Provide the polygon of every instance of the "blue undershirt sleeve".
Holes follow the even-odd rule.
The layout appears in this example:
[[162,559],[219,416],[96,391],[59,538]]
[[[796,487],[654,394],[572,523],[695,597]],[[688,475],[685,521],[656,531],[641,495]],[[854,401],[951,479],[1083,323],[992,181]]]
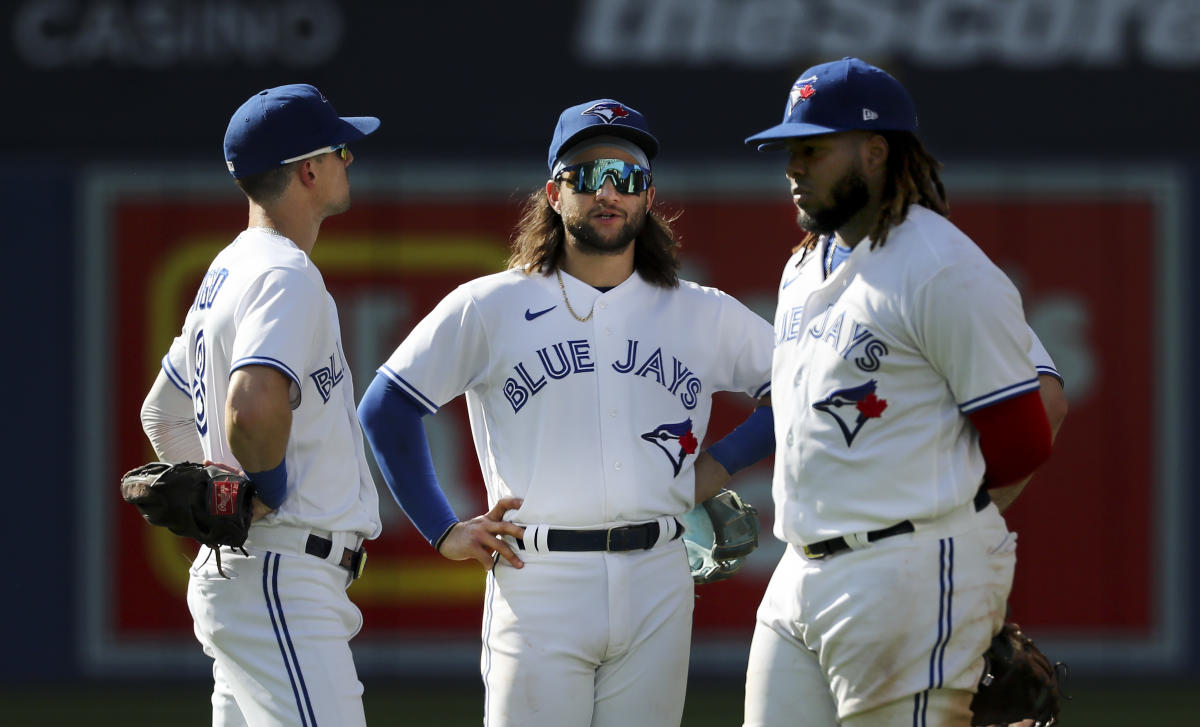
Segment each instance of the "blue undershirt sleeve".
[[771,406],[764,405],[756,408],[745,421],[720,440],[712,445],[707,450],[731,475],[742,469],[755,463],[773,453],[775,449],[773,410]]
[[428,412],[386,376],[378,373],[359,403],[358,414],[364,432],[388,487],[396,502],[429,543],[437,548],[441,539],[458,520],[438,483],[421,417]]

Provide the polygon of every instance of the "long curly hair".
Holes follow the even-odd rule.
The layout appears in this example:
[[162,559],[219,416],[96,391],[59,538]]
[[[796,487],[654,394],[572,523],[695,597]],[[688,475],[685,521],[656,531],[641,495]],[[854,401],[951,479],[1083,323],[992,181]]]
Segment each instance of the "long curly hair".
[[[945,217],[949,217],[949,206],[944,186],[939,175],[942,164],[927,151],[917,136],[910,132],[900,131],[877,132],[887,141],[889,150],[880,212],[869,234],[872,249],[884,245],[891,229],[904,221],[912,204],[917,203]],[[808,232],[796,249],[814,249],[819,237],[816,233]]]
[[[561,216],[551,207],[544,189],[539,188],[528,197],[523,205],[521,216],[513,236],[508,266],[522,270],[529,274],[539,272],[548,276],[560,267],[563,259],[566,234]],[[648,283],[665,288],[678,287],[678,251],[680,244],[671,226],[679,215],[666,217],[652,209],[647,211],[644,227],[634,242],[634,268]]]

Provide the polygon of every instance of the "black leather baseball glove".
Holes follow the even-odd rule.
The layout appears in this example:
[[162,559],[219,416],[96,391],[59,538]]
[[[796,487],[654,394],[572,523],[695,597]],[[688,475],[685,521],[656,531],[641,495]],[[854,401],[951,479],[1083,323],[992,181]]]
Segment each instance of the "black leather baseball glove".
[[204,545],[215,549],[222,545],[240,547],[246,540],[253,516],[252,500],[255,490],[253,483],[241,475],[229,472],[214,465],[204,465],[187,462],[176,464],[153,462],[128,471],[121,479],[120,488],[125,501],[134,504],[149,524],[165,527],[177,535],[193,538]]
[[1061,702],[1060,677],[1065,675],[1066,664],[1052,663],[1020,629],[1019,625],[1008,621],[994,638],[986,653],[984,674],[971,704],[973,714],[972,725],[979,726],[1005,725],[1032,719],[1038,727],[1048,727],[1057,723]]

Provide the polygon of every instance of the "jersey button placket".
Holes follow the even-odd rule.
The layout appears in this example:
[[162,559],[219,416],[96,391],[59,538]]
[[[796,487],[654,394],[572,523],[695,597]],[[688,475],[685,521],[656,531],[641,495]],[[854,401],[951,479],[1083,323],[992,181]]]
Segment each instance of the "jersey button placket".
[[[596,364],[598,402],[620,403],[624,378],[612,368],[610,364],[601,362],[622,361],[621,355],[625,348],[611,337],[613,332],[612,322],[607,319],[608,302],[597,298],[592,305],[593,316],[587,325],[591,327],[588,336],[592,341],[594,349],[593,354]],[[609,520],[612,512],[619,511],[622,507],[625,475],[622,471],[622,462],[614,458],[623,452],[620,448],[601,447],[601,468],[596,477],[602,492],[603,508],[596,516],[601,520]],[[624,427],[617,407],[610,405],[608,409],[600,408],[595,411],[600,415],[599,427],[602,442],[619,441]],[[602,330],[606,335],[600,336]]]
[[[799,366],[796,371],[793,382],[795,388],[799,389],[801,386],[803,367]],[[794,444],[794,433],[790,426],[786,438],[786,444],[790,449]]]

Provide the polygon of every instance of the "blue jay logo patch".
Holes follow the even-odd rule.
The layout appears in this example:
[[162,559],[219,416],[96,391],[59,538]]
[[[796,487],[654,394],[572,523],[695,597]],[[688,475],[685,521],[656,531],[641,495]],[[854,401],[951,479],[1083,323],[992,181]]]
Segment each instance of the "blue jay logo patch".
[[692,423],[690,418],[681,422],[658,425],[655,429],[641,435],[642,439],[655,445],[665,454],[673,466],[674,474],[678,475],[687,456],[695,453],[699,444],[692,431]]
[[613,102],[602,102],[593,105],[579,114],[582,115],[590,115],[598,117],[606,124],[610,124],[629,115],[629,112],[622,104]]
[[789,99],[788,114],[790,115],[799,103],[806,101],[816,93],[816,90],[812,83],[818,80],[818,76],[815,75],[808,78],[802,79],[797,79],[789,93]]
[[[822,400],[813,404],[813,408],[831,415],[838,424],[849,447],[854,439],[868,419],[881,417],[882,413],[887,407],[887,400],[878,398],[876,391],[877,381],[873,379],[857,387],[837,389]],[[841,411],[844,407],[854,407],[850,411]],[[853,424],[848,423],[853,416]]]

